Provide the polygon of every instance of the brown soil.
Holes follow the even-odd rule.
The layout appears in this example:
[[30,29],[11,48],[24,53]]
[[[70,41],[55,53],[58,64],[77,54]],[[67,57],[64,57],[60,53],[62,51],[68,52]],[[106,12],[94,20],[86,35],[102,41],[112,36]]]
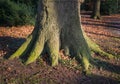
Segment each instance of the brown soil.
[[[98,53],[94,54],[95,59],[96,58],[99,58],[97,62],[101,64],[101,67],[99,68],[94,67],[91,69],[92,73],[92,75],[87,76],[81,73],[81,69],[71,67],[71,66],[66,64],[60,63],[58,66],[54,67],[49,66],[46,62],[40,59],[39,59],[35,62],[27,66],[23,65],[19,59],[10,60],[6,60],[2,57],[9,56],[15,51],[15,50],[19,48],[19,47],[25,40],[28,35],[32,32],[33,28],[33,26],[23,26],[21,27],[0,27],[0,84],[119,84],[120,82],[118,82],[120,78],[120,63],[119,58],[109,60],[102,57],[97,54]],[[85,31],[90,38],[94,41],[101,46],[101,48],[107,52],[111,53],[118,57],[120,57],[120,15],[103,16],[103,19],[101,20],[94,20],[89,18],[89,15],[82,15],[82,24]]]

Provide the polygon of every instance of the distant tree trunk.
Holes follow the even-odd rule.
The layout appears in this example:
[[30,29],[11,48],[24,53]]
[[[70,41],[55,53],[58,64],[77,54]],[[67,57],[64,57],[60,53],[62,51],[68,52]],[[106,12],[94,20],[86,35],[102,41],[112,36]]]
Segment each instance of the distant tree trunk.
[[100,10],[100,8],[101,0],[92,0],[94,1],[94,5],[93,10],[91,17],[95,19],[101,19]]
[[35,61],[40,55],[45,53],[46,52],[48,53],[50,57],[51,65],[54,66],[58,64],[59,55],[59,51],[60,49],[64,49],[65,53],[65,55],[68,55],[76,58],[78,62],[82,63],[83,66],[85,70],[88,70],[89,64],[90,64],[91,56],[88,46],[82,32],[80,18],[80,0],[40,0],[38,10],[38,14],[35,27],[32,33],[18,50],[11,56],[10,55],[10,59],[12,59],[16,57],[20,57],[23,58],[27,56],[27,59],[23,61],[26,63],[24,64],[28,64]]

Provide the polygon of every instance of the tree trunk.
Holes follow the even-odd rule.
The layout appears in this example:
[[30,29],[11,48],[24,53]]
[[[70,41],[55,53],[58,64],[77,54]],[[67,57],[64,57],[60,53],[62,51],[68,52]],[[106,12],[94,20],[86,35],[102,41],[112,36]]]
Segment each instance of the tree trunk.
[[94,2],[93,12],[91,16],[92,18],[97,19],[101,19],[100,12],[100,8],[101,0],[93,0]]
[[40,55],[45,53],[46,52],[48,53],[50,57],[51,65],[54,66],[58,64],[59,55],[59,51],[60,49],[64,49],[65,53],[65,55],[68,55],[72,57],[75,57],[78,62],[82,63],[83,66],[85,70],[88,70],[89,64],[90,64],[91,56],[89,49],[82,32],[80,18],[80,1],[78,0],[40,0],[38,9],[38,13],[35,27],[32,33],[27,39],[25,43],[11,56],[10,55],[10,59],[12,59],[16,57],[26,58],[26,60],[24,60],[25,64],[28,64],[35,61]]

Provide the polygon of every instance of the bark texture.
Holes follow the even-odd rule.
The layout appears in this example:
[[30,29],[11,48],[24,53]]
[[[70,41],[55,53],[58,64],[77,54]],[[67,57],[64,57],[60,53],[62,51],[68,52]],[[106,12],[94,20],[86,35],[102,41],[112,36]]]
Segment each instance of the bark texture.
[[101,19],[100,10],[100,8],[101,0],[93,0],[94,2],[93,12],[91,16],[92,18],[97,19]]
[[59,55],[59,51],[60,49],[64,49],[66,55],[68,55],[72,57],[75,57],[78,62],[82,63],[83,66],[85,70],[88,70],[88,68],[90,64],[91,57],[89,49],[82,32],[80,18],[80,0],[40,0],[38,9],[38,13],[35,27],[32,33],[27,39],[25,43],[11,56],[10,55],[10,59],[12,59],[16,57],[20,57],[24,60],[25,64],[28,64],[35,61],[41,54],[48,53],[50,57],[50,61],[52,66],[54,66],[58,64]]

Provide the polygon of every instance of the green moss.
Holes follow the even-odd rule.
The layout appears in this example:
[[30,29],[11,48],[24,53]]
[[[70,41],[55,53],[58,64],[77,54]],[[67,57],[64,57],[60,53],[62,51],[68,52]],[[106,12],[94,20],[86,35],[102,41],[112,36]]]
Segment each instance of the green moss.
[[106,52],[101,49],[100,48],[99,46],[88,37],[85,35],[85,38],[89,46],[92,51],[99,54],[104,57],[110,58],[111,59],[115,57],[113,55]]
[[[48,52],[49,50],[50,59],[52,67],[53,66],[54,66],[58,65],[59,51],[59,42],[56,38],[57,41],[52,41],[53,40],[52,38],[50,43],[48,46],[49,48]],[[56,39],[54,39],[54,40],[55,40]]]
[[58,57],[59,56],[55,55],[50,58],[52,58],[51,63],[52,66],[54,66],[58,65]]
[[85,70],[88,71],[89,65],[90,65],[89,60],[89,59],[84,56],[83,55],[82,62]]
[[27,39],[16,52],[9,57],[9,59],[14,59],[15,57],[19,57],[20,56],[24,53],[31,41],[33,37],[31,34]]
[[44,45],[44,37],[41,37],[43,38],[38,38],[40,39],[36,40],[35,45],[30,53],[30,54],[26,62],[25,63],[26,65],[35,61],[40,55],[43,49]]

